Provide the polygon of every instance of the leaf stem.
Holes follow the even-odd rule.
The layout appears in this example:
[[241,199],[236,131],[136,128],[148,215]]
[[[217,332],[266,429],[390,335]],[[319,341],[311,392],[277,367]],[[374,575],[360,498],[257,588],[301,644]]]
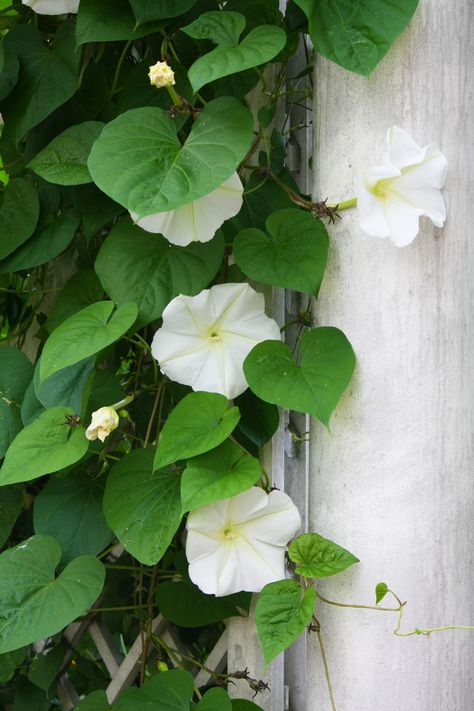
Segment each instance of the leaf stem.
[[110,92],[109,93],[109,99],[116,93],[118,83],[120,76],[121,69],[127,53],[134,40],[130,39],[126,43],[123,48],[117,64]]
[[321,656],[323,664],[326,681],[331,705],[332,711],[337,711],[335,703],[334,695],[329,671],[329,668],[322,637],[320,624],[316,617],[313,614],[313,620],[320,648]]
[[[316,588],[316,593],[319,599],[323,602],[327,604],[339,607],[348,608],[359,609],[363,609],[387,612],[400,612],[400,606],[396,608],[390,608],[357,604],[347,603],[343,603],[332,601],[322,596]],[[407,603],[401,603],[401,606],[403,606]]]

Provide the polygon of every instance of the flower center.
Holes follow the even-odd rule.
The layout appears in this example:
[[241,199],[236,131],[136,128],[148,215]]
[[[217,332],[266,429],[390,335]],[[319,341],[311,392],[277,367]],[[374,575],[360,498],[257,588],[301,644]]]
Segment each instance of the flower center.
[[381,179],[377,181],[375,185],[369,188],[372,193],[378,198],[383,200],[387,198],[390,191],[391,185],[394,179],[390,178],[384,178],[386,179]]
[[211,342],[215,343],[219,342],[221,339],[219,332],[214,328],[212,326],[209,332],[208,337],[208,338]]
[[224,539],[228,541],[237,539],[239,534],[234,530],[233,530],[231,525],[227,524],[224,528],[222,532],[222,535]]

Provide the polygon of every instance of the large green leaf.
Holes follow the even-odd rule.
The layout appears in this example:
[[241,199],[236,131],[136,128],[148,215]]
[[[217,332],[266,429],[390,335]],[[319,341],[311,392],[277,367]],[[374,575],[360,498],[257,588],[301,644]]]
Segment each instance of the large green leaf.
[[5,40],[4,38],[0,45],[0,52],[3,56],[3,61],[0,73],[0,101],[4,99],[8,95],[15,85],[18,79],[20,65],[17,56],[7,47],[5,50]]
[[263,447],[273,436],[278,428],[280,416],[276,406],[268,403],[255,396],[249,388],[243,394],[234,399],[234,403],[238,407],[241,414],[241,418],[238,424],[238,429],[252,442],[258,447]]
[[33,684],[46,692],[48,692],[63,665],[65,656],[68,650],[65,646],[59,644],[45,654],[40,652],[32,661],[28,673],[28,680]]
[[189,136],[182,147],[178,137],[175,120],[164,109],[149,107],[133,109],[122,114],[108,124],[94,145],[88,161],[89,170],[98,187],[115,200],[141,216],[174,209],[199,198],[215,189],[231,176],[250,147],[253,133],[252,114],[238,101],[230,97],[223,97],[209,102],[195,120]]
[[61,559],[61,547],[52,537],[39,535],[32,537],[23,543],[0,554],[0,653],[7,652],[43,638],[54,635],[92,606],[102,590],[106,570],[98,560],[90,556],[83,556],[70,563],[56,579],[55,571]]
[[82,270],[73,276],[67,283],[58,296],[50,312],[45,325],[48,333],[51,333],[57,326],[68,318],[84,308],[96,302],[100,301],[103,295],[103,289],[97,276],[93,270]]
[[70,127],[56,137],[41,151],[35,157],[28,165],[32,170],[46,180],[53,183],[63,185],[78,185],[93,182],[87,166],[87,160],[94,142],[102,131],[104,124],[97,121],[85,121],[87,122]]
[[262,708],[251,701],[243,699],[232,699],[232,711],[263,711]]
[[47,410],[17,435],[7,451],[3,465],[0,471],[0,486],[34,479],[46,474],[52,473],[71,465],[80,460],[87,452],[88,444],[83,427],[69,427],[66,417],[75,413],[68,407],[55,407]]
[[296,565],[296,573],[308,578],[319,578],[334,575],[359,561],[353,554],[331,541],[315,533],[307,533],[301,535],[294,540],[289,547],[288,553],[290,558]]
[[63,555],[63,563],[85,554],[96,555],[112,541],[113,535],[106,523],[103,512],[103,482],[99,479],[94,479],[85,471],[78,469],[71,473],[51,477],[36,499],[34,507],[34,527],[36,533],[49,535],[55,538],[61,546]]
[[137,313],[137,306],[132,303],[124,304],[113,313],[114,305],[112,301],[101,301],[83,309],[60,324],[49,337],[45,344],[42,354],[40,370],[40,379],[44,380],[60,370],[99,352],[119,339],[132,325],[136,319]]
[[0,260],[10,254],[33,234],[38,220],[39,212],[39,202],[37,192],[33,186],[25,180],[18,178],[10,181],[5,189],[3,200],[0,210],[0,232],[1,236],[0,249]]
[[83,699],[77,708],[77,711],[110,711],[112,707],[108,703],[106,692],[101,690],[99,690],[90,694]]
[[189,711],[190,703],[194,693],[194,684],[192,675],[184,670],[176,669],[159,674],[153,677],[141,688],[128,689],[121,693],[118,699],[113,705],[113,711],[169,711]]
[[77,62],[79,56],[76,52],[73,24],[66,22],[59,25],[52,50],[47,48],[43,42],[41,33],[31,24],[21,24],[7,34],[6,40],[9,50],[19,58],[21,69],[18,83],[0,107],[10,134],[16,141],[20,140],[28,130],[38,124],[73,95],[78,85],[78,73]]
[[244,373],[251,389],[259,398],[286,408],[311,414],[327,426],[331,415],[351,379],[355,366],[355,355],[349,342],[341,330],[331,327],[323,327],[310,330],[303,336],[300,345],[300,364],[295,364],[290,348],[280,341],[264,341],[254,348],[244,362]]
[[417,8],[418,0],[295,0],[296,4],[305,12],[309,21],[309,32],[316,50],[329,59],[352,71],[366,76],[370,74],[408,23]]
[[286,42],[286,35],[284,30],[274,25],[261,25],[251,30],[239,44],[238,40],[245,24],[245,17],[234,12],[218,11],[213,11],[202,14],[196,21],[181,29],[188,35],[199,38],[209,38],[219,46],[195,61],[190,68],[188,73],[191,84],[195,92],[199,91],[202,86],[214,80],[264,64],[275,58],[284,47]]
[[100,249],[95,265],[95,269],[108,296],[119,305],[132,301],[138,306],[138,316],[137,327],[141,327],[160,317],[167,304],[178,294],[195,295],[208,286],[220,267],[224,253],[224,242],[220,232],[211,241],[203,244],[196,242],[184,247],[172,246],[162,235],[148,234],[128,220],[124,220],[114,227]]
[[21,486],[0,487],[0,549],[7,540],[22,508],[23,500],[23,492]]
[[199,588],[190,582],[184,581],[175,582],[167,581],[158,585],[156,591],[156,602],[161,614],[169,621],[181,627],[188,628],[200,627],[221,621],[229,617],[242,615],[238,608],[247,610],[250,602],[250,593],[239,593],[222,597],[217,597],[203,593]]
[[75,210],[66,210],[63,214],[59,215],[50,223],[40,230],[0,263],[0,273],[17,271],[28,269],[50,262],[61,254],[68,246],[74,238],[80,223],[80,214]]
[[227,693],[224,689],[215,687],[208,690],[204,695],[195,708],[198,711],[232,711],[233,708],[231,700]]
[[181,520],[180,488],[180,479],[177,472],[170,469],[162,469],[153,472],[153,451],[141,449],[132,451],[113,466],[107,479],[104,501],[104,511],[107,522],[127,551],[145,565],[153,565],[159,561],[170,544]]
[[0,350],[0,459],[4,455],[14,438],[22,428],[21,407],[26,391],[33,375],[33,366],[25,354],[17,349],[3,346]]
[[183,14],[189,10],[195,5],[197,0],[159,0],[159,2],[150,2],[150,0],[129,0],[131,6],[136,20],[137,24],[141,24],[152,21],[175,17],[179,15]]
[[180,401],[168,417],[162,429],[154,461],[154,468],[158,469],[178,460],[187,459],[204,453],[216,447],[227,439],[238,423],[241,416],[237,407],[229,407],[229,401],[222,395],[214,393],[200,392],[194,392],[189,394]]
[[237,264],[248,277],[273,286],[291,289],[314,295],[318,293],[327,263],[329,239],[325,225],[309,213],[294,209],[276,211],[266,219],[267,233],[253,228],[244,230],[238,234],[234,242],[234,253]]
[[125,210],[123,207],[111,199],[97,188],[95,184],[86,184],[88,185],[76,186],[73,194],[74,206],[81,213],[82,223],[82,232],[88,243],[94,235]]
[[245,452],[241,447],[228,439],[215,449],[189,460],[182,476],[181,487],[182,513],[193,510],[211,503],[215,501],[229,498],[253,486],[262,475],[262,469],[259,461]]
[[81,0],[77,18],[76,39],[78,45],[90,42],[108,42],[120,40],[137,39],[156,31],[160,29],[161,24],[157,22],[143,24],[138,26],[128,0]]
[[255,620],[259,639],[264,656],[264,660],[267,665],[280,653],[289,647],[304,631],[310,625],[316,602],[316,591],[312,588],[307,588],[303,593],[299,583],[294,580],[283,580],[266,585],[263,589],[258,598],[255,611]]

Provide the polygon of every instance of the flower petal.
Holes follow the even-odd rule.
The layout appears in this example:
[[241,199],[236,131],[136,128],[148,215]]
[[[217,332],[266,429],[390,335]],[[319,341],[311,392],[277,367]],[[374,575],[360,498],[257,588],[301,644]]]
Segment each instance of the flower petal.
[[46,15],[59,15],[69,13],[77,14],[79,5],[79,0],[22,0],[23,4],[32,8],[36,13]]
[[268,495],[265,508],[251,513],[246,521],[240,524],[239,529],[248,540],[258,541],[284,547],[289,540],[294,536],[301,526],[301,518],[297,508],[288,495],[281,491],[275,490]]
[[419,218],[421,214],[420,210],[414,207],[410,204],[396,195],[391,193],[390,199],[385,201],[385,212],[390,232],[390,237],[395,246],[402,247],[409,245],[414,239],[418,233],[419,229]]
[[243,205],[243,186],[237,173],[234,173],[231,177],[215,190],[199,199],[170,212],[162,212],[140,218],[135,212],[130,212],[132,219],[143,229],[149,232],[162,234],[170,243],[180,246],[188,246],[192,241],[205,242],[210,241],[224,222],[238,213]]
[[421,163],[409,166],[403,169],[400,178],[396,180],[397,190],[401,187],[405,190],[411,190],[421,188],[435,188],[439,190],[444,186],[446,180],[448,164],[447,159],[435,144],[431,144],[424,149],[425,153],[424,159]]
[[410,165],[420,163],[425,158],[425,150],[419,146],[405,131],[394,125],[388,130],[386,138],[386,147],[383,156],[383,163],[393,165],[400,169]]
[[360,227],[366,234],[373,237],[386,238],[390,236],[390,232],[382,202],[372,193],[366,188],[362,180],[359,183],[357,191],[357,205]]

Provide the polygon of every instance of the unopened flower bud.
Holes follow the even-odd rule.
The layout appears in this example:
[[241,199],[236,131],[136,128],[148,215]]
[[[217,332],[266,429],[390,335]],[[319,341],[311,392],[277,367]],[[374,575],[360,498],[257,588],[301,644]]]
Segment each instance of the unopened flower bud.
[[106,406],[92,413],[91,423],[87,429],[85,435],[88,440],[93,441],[97,439],[103,442],[110,433],[117,428],[119,421],[119,417],[114,408]]
[[159,88],[170,86],[175,84],[174,72],[169,65],[165,62],[158,61],[155,65],[150,66],[148,76],[152,85]]

